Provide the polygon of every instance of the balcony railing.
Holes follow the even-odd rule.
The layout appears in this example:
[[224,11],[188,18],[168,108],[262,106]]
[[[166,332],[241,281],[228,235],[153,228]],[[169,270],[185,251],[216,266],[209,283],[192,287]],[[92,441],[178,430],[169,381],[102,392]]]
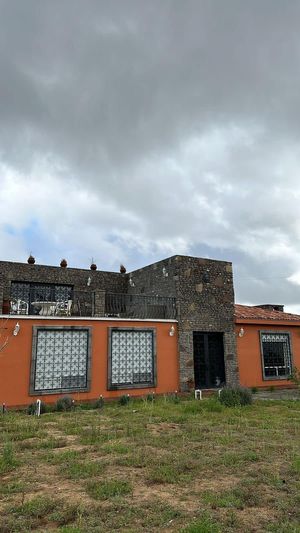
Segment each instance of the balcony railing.
[[20,297],[12,297],[9,302],[9,314],[26,315],[55,316],[75,316],[92,317],[95,313],[95,299],[94,292],[89,291],[73,291],[64,299],[49,299],[49,296],[41,293],[37,296],[36,289],[32,290],[28,290],[26,295],[17,295]]
[[72,316],[83,317],[103,316],[121,318],[152,319],[176,319],[176,299],[171,297],[150,296],[115,293],[104,293],[104,291],[79,291],[74,289],[68,294],[56,296],[41,292],[37,293],[36,287],[22,294],[13,294],[8,303],[8,308],[6,312],[16,315],[28,315],[64,317]]
[[176,299],[172,297],[149,296],[114,293],[106,293],[105,298],[105,316],[111,317],[149,319],[176,319]]

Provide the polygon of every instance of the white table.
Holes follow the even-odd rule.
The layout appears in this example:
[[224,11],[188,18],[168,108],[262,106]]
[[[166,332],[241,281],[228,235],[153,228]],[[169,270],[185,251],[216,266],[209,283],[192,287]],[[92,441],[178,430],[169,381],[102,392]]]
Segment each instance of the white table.
[[36,302],[31,302],[32,307],[40,308],[39,315],[46,316],[51,316],[55,315],[56,308],[57,302],[55,301],[34,301]]

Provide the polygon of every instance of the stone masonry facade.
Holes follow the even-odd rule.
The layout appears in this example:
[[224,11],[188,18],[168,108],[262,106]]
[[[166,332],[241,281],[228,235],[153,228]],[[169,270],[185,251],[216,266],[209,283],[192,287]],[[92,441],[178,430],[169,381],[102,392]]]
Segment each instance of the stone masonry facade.
[[132,282],[128,292],[149,294],[163,296],[171,296],[176,297],[179,338],[179,358],[181,390],[186,391],[194,388],[193,331],[204,332],[223,332],[226,384],[237,385],[239,381],[234,326],[234,296],[232,270],[232,263],[178,255],[140,269],[130,274]]
[[93,292],[95,300],[95,316],[104,316],[105,293],[133,294],[172,297],[176,298],[179,339],[179,362],[181,390],[186,391],[194,388],[193,332],[214,332],[223,333],[226,384],[237,385],[239,380],[234,327],[234,296],[232,270],[232,265],[228,262],[186,256],[176,255],[127,274],[71,268],[67,268],[0,261],[0,306],[10,298],[10,285],[12,281],[42,283],[66,284],[74,286],[74,291]]

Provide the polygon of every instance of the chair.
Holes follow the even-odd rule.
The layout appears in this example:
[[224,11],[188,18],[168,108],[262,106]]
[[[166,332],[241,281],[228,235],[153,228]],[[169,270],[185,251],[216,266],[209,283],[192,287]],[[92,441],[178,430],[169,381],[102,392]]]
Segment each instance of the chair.
[[20,314],[27,315],[29,307],[28,302],[24,301],[20,299],[12,299],[10,302],[10,314]]
[[57,302],[55,309],[55,315],[68,316],[72,315],[71,314],[72,300],[67,300],[65,301]]

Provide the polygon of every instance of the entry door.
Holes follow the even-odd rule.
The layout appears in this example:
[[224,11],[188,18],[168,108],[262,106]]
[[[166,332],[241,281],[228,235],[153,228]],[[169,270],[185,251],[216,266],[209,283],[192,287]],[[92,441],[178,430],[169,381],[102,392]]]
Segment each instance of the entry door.
[[194,356],[194,362],[195,384],[195,389],[208,388],[214,388],[225,384],[225,369],[224,358],[223,333],[213,333],[193,332]]

